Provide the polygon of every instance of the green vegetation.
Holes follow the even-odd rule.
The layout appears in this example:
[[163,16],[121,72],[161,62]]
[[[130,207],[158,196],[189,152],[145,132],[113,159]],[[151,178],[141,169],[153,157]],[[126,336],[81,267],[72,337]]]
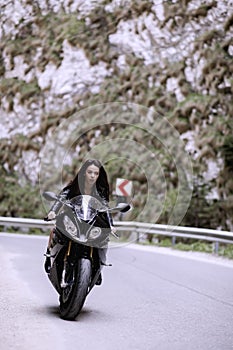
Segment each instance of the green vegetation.
[[11,174],[7,174],[5,170],[1,167],[0,178],[0,216],[18,217],[33,218],[41,218],[44,216],[44,212],[41,203],[39,188],[38,186],[34,187],[29,183],[27,182],[22,185],[19,184],[18,177],[18,173],[11,172]]
[[[215,249],[214,247],[214,243],[209,243],[202,241],[194,241],[189,243],[185,243],[181,240],[175,244],[173,245],[170,237],[166,238],[164,238],[160,239],[158,243],[146,243],[147,245],[154,246],[170,248],[177,250],[185,251],[206,253],[210,254],[214,254]],[[225,245],[227,244],[219,244],[219,248],[218,255],[229,259],[233,259],[233,244]],[[142,244],[145,245],[145,243]]]
[[22,105],[26,102],[28,104],[34,102],[32,101],[36,102],[40,93],[41,92],[36,79],[33,79],[31,82],[27,83],[24,81],[19,79],[13,78],[10,78],[6,79],[2,79],[0,82],[0,94],[6,97],[8,101],[8,108],[7,112],[12,112],[14,109],[14,99],[17,93],[18,93],[19,97],[19,101]]
[[[7,37],[4,38],[0,46],[1,50],[6,45],[6,51],[12,58],[20,55],[24,56],[25,61],[29,66],[28,71],[35,66],[34,56],[38,55],[36,66],[43,71],[48,62],[52,62],[59,66],[62,60],[62,48],[64,40],[68,40],[71,44],[76,45],[80,41],[79,34],[85,30],[84,20],[78,22],[76,14],[67,14],[64,12],[56,13],[51,12],[44,16],[38,14],[34,22],[29,22],[25,25],[21,24],[21,29],[18,35],[14,39]],[[11,64],[14,69],[14,60],[12,59]],[[39,47],[41,47],[41,53],[37,52]]]

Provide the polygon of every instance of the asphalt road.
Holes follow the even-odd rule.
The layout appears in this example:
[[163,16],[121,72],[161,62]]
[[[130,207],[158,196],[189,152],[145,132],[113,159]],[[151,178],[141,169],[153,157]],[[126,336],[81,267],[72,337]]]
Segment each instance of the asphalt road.
[[22,235],[0,234],[0,350],[47,350],[51,349],[62,350],[127,350],[131,349],[140,350],[229,350],[233,348],[233,263],[199,254],[182,253],[156,248],[138,248],[134,245],[109,249],[108,260],[114,265],[103,270],[103,285],[95,287],[88,297],[81,313],[75,322],[59,319],[58,296],[49,282],[43,270],[43,255],[47,241],[46,237],[30,237]]

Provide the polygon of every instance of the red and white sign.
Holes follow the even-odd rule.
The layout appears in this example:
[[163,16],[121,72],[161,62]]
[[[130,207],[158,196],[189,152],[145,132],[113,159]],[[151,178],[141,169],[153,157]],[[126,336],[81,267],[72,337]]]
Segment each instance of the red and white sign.
[[124,196],[126,197],[131,196],[132,190],[132,181],[126,180],[128,179],[117,178],[116,183],[116,195],[120,196]]

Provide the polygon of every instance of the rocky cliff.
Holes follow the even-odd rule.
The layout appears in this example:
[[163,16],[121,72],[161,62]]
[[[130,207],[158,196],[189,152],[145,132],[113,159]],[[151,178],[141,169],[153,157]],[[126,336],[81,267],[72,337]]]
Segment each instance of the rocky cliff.
[[233,4],[231,0],[213,1],[190,0],[171,1],[157,0],[149,1],[137,0],[89,1],[77,0],[63,1],[43,0],[38,1],[16,0],[3,0],[1,4],[0,81],[1,104],[0,109],[0,152],[1,162],[0,207],[1,215],[43,216],[39,194],[41,188],[53,187],[57,189],[71,178],[84,158],[90,155],[101,158],[108,170],[113,192],[116,177],[130,178],[134,184],[134,206],[133,219],[210,227],[232,229],[233,193],[232,75],[233,71]]

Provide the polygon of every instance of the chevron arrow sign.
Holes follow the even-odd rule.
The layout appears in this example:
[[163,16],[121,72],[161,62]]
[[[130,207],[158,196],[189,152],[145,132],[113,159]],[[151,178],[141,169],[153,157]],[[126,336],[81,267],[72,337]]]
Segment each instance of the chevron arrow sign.
[[132,181],[126,180],[128,179],[117,178],[116,183],[116,195],[120,196],[124,196],[126,197],[131,196],[132,190]]

